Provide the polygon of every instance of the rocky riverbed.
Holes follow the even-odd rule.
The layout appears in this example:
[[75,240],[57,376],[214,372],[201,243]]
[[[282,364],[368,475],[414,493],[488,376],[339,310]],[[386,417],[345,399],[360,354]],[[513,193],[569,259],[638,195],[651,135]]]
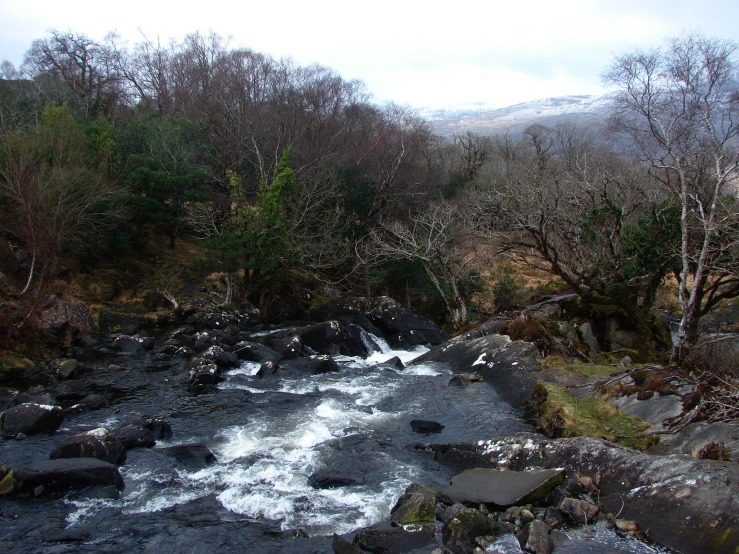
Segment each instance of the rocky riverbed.
[[[561,501],[567,498],[616,512],[615,498],[654,489],[662,477],[642,485],[639,474],[656,465],[675,469],[675,476],[703,470],[714,476],[704,487],[737,479],[731,469],[668,464],[623,448],[601,468],[580,452],[610,451],[609,443],[544,441],[522,418],[520,400],[536,379],[535,353],[530,345],[492,334],[462,346],[444,342],[448,337],[433,324],[387,299],[362,299],[324,307],[316,316],[320,321],[269,327],[249,315],[192,310],[181,313],[182,325],[147,333],[134,324],[121,332],[81,339],[45,368],[24,368],[0,394],[4,415],[0,459],[0,550],[38,552],[244,552],[375,552],[432,551],[444,547],[452,551],[518,552],[526,544],[534,522],[559,514],[559,523],[546,522],[547,544],[557,552],[652,552],[653,547],[627,537],[606,516],[583,531],[575,528]],[[455,474],[481,466],[517,470],[562,467],[562,479],[541,498],[518,497],[506,503],[452,497],[445,492]],[[693,553],[716,535],[699,531],[703,525],[730,529],[717,551],[733,552],[736,487],[724,487],[720,521],[716,510],[701,506],[708,516],[681,535]],[[433,517],[400,523],[391,517],[415,493],[433,508]],[[666,533],[649,528],[649,535],[677,548],[670,540],[670,522],[685,517],[679,506],[691,506],[690,494],[680,493],[678,505],[657,523]],[[473,533],[449,530],[454,511],[464,509],[484,527]],[[591,491],[578,485],[608,471],[607,480]],[[632,468],[633,480],[617,486],[621,475],[613,466]],[[628,517],[638,522],[642,510],[627,502]],[[592,491],[608,491],[608,504],[597,501]],[[472,383],[454,373],[479,371]],[[379,545],[372,542],[377,534],[391,537]],[[535,457],[528,450],[550,454]]]

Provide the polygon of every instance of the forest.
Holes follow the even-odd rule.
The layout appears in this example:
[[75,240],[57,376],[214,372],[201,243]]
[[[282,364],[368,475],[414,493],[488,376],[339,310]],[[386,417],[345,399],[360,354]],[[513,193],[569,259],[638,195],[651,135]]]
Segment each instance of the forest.
[[[147,38],[129,45],[110,33],[102,43],[72,31],[52,31],[32,44],[20,69],[4,62],[0,75],[0,227],[24,274],[15,298],[0,310],[4,330],[18,329],[61,272],[88,270],[132,252],[144,257],[152,235],[172,253],[195,240],[199,246],[192,267],[222,276],[221,304],[254,305],[267,317],[289,298],[318,299],[345,294],[393,296],[458,331],[488,311],[513,309],[525,299],[511,267],[531,267],[552,275],[538,295],[571,289],[593,310],[618,310],[642,333],[647,348],[670,351],[672,362],[681,362],[699,338],[699,320],[720,302],[738,295],[736,182],[739,105],[734,43],[694,34],[674,38],[661,50],[623,54],[605,69],[604,81],[619,92],[607,129],[530,125],[522,134],[437,136],[410,107],[376,104],[362,82],[347,81],[326,66],[305,66],[242,48],[232,48],[221,35],[196,33],[166,44]],[[655,323],[653,311],[660,287],[669,281],[678,293],[680,323],[674,348]],[[177,308],[184,268],[162,256],[144,284]]]

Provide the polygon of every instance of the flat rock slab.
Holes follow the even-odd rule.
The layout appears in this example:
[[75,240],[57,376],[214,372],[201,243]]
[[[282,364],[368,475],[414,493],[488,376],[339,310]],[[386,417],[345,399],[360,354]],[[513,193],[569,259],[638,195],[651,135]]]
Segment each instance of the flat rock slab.
[[651,424],[652,426],[649,431],[663,430],[662,422],[666,419],[676,417],[683,413],[683,405],[680,396],[670,395],[660,396],[656,395],[646,400],[638,400],[636,394],[626,397],[619,397],[612,402],[628,415],[635,416],[642,420]]
[[566,472],[562,469],[548,469],[524,471],[516,471],[481,468],[474,468],[466,471],[452,478],[450,487],[442,494],[455,502],[492,504],[500,508],[524,504],[544,497],[552,490],[564,482]]
[[34,491],[37,487],[42,486],[46,492],[58,492],[84,488],[90,486],[106,486],[113,485],[119,490],[124,489],[124,482],[116,465],[94,458],[61,458],[52,460],[36,462],[23,466],[14,472],[14,478],[18,489],[21,493]]

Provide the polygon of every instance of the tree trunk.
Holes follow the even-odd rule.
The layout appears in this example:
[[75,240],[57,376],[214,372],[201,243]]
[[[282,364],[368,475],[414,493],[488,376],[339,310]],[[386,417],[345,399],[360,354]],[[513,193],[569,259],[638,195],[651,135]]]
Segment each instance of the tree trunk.
[[447,309],[452,318],[452,324],[455,329],[459,329],[461,322],[461,316],[460,312],[445,293],[441,284],[437,276],[431,270],[428,265],[424,263],[424,267],[430,279],[444,301]]
[[19,294],[20,296],[26,293],[29,288],[31,284],[34,273],[36,258],[36,252],[34,251],[31,265],[28,276],[27,281],[23,289]]

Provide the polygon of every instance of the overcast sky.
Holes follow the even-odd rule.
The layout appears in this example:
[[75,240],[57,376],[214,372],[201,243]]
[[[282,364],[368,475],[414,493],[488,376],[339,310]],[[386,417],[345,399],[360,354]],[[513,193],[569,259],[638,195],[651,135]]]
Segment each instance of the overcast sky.
[[415,107],[441,107],[480,102],[500,107],[534,99],[571,94],[594,94],[602,92],[599,76],[616,54],[660,45],[663,39],[689,29],[739,42],[739,0],[594,0],[458,1],[375,0],[364,2],[324,0],[277,0],[181,1],[131,0],[120,2],[40,0],[0,0],[0,57],[19,65],[32,40],[46,36],[47,29],[70,29],[100,40],[112,29],[131,42],[141,39],[140,30],[152,37],[181,39],[188,32],[212,30],[231,38],[231,46],[243,46],[278,57],[289,56],[303,65],[316,62],[334,69],[345,78],[363,80],[377,102],[393,101]]

